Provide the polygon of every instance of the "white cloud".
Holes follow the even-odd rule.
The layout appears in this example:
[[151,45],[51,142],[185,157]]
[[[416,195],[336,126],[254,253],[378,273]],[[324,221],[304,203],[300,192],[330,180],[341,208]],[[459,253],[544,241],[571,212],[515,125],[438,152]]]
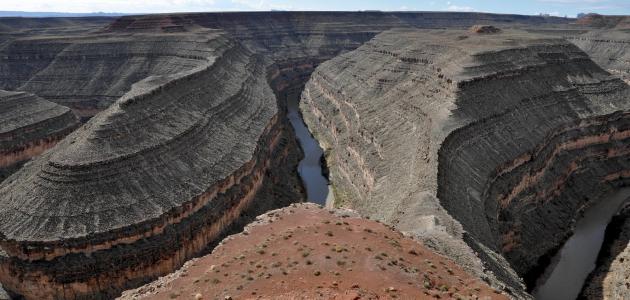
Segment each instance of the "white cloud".
[[447,8],[445,9],[448,11],[467,12],[472,12],[476,11],[473,7],[465,6],[460,6],[452,4],[451,5],[449,1],[449,4]]
[[291,5],[275,3],[263,0],[230,0],[234,4],[240,5],[247,9],[252,10],[270,10],[274,9],[281,10],[292,10],[293,8]]
[[538,2],[552,3],[565,4],[590,4],[603,3],[608,1],[606,0],[538,0]]
[[79,13],[96,12],[100,11],[105,12],[151,13],[168,12],[199,11],[205,10],[208,11],[216,9],[216,0],[73,0],[55,1],[51,5],[51,1],[39,0],[28,0],[10,1],[0,0],[2,4],[1,10],[30,11],[78,12]]

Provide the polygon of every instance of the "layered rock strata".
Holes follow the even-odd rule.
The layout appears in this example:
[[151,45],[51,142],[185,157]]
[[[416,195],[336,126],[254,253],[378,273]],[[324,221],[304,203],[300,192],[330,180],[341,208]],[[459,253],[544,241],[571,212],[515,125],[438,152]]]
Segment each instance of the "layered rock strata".
[[59,18],[47,19],[0,19],[0,88],[27,91],[49,100],[71,107],[78,114],[87,119],[105,108],[128,91],[133,83],[148,76],[174,73],[194,68],[203,62],[199,58],[204,56],[202,46],[186,32],[204,27],[225,30],[243,44],[258,53],[263,53],[282,64],[294,64],[315,59],[321,61],[332,58],[341,52],[354,49],[380,32],[395,27],[457,27],[464,28],[479,22],[494,24],[565,24],[571,20],[560,18],[547,18],[528,16],[473,13],[394,13],[372,12],[254,12],[250,13],[209,13],[133,16],[127,16],[116,19],[112,24],[98,28],[94,28],[110,18],[95,18],[91,24],[86,18],[68,19]]
[[604,194],[627,183],[630,92],[626,84],[598,67],[577,47],[563,40],[510,31],[488,36],[454,31],[424,31],[396,30],[383,33],[356,50],[324,63],[314,72],[302,95],[302,108],[306,122],[327,150],[332,183],[338,205],[352,206],[364,214],[394,224],[400,229],[421,236],[428,244],[454,258],[472,271],[496,284],[505,285],[518,297],[526,297],[520,277],[530,279],[538,275],[540,263],[565,240],[577,215]]
[[0,186],[0,254],[0,281],[8,291],[33,299],[78,299],[111,298],[121,291],[170,272],[192,257],[201,253],[251,207],[273,208],[274,203],[301,200],[301,188],[296,180],[297,147],[267,80],[269,61],[248,51],[220,32],[208,31],[197,37],[197,42],[204,45],[203,64],[193,70],[169,75],[150,77],[134,85],[131,91],[50,150],[32,161]]
[[179,33],[150,33],[129,35],[98,33],[65,34],[62,38],[55,34],[30,34],[9,39],[0,45],[0,88],[30,92],[48,100],[70,107],[79,115],[86,119],[107,107],[130,90],[133,84],[147,77],[165,75],[191,70],[204,64],[208,55],[203,36],[194,33],[183,32]]
[[615,30],[594,30],[583,34],[567,37],[567,39],[579,47],[585,52],[598,64],[603,68],[613,74],[619,76],[630,84],[630,35],[627,31]]
[[179,26],[199,26],[209,28],[219,28],[228,32],[243,44],[259,52],[264,52],[275,61],[282,64],[301,62],[316,59],[321,61],[329,59],[344,51],[353,50],[379,33],[385,30],[402,27],[427,28],[466,28],[479,23],[517,26],[530,25],[561,25],[569,23],[573,19],[532,16],[490,14],[484,13],[437,12],[260,12],[230,12],[228,13],[203,13],[168,15],[124,16],[118,19],[105,30],[112,32],[138,32],[155,30],[156,26],[160,27],[164,24],[175,24]]
[[52,147],[59,141],[78,126],[78,119],[69,108],[42,99],[34,95],[22,92],[12,92],[0,90],[0,183],[26,161]]
[[607,228],[604,242],[600,251],[597,263],[597,268],[592,272],[587,280],[580,296],[580,299],[627,299],[630,295],[630,205],[627,205],[620,213],[615,216]]

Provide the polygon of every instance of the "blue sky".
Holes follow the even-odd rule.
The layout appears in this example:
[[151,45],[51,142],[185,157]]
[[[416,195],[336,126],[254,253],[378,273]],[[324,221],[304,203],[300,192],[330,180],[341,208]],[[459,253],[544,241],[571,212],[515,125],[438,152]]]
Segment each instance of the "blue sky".
[[243,11],[276,9],[281,10],[408,10],[431,11],[475,11],[501,13],[534,14],[545,13],[561,16],[574,16],[580,12],[596,12],[602,14],[630,14],[630,0],[454,0],[448,1],[432,0],[306,0],[0,0],[0,10],[72,12],[107,12],[140,13],[178,12],[189,11]]

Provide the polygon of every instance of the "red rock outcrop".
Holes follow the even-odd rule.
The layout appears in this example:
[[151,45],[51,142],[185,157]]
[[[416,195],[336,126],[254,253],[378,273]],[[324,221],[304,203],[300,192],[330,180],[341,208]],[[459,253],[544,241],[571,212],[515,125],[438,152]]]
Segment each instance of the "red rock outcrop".
[[258,218],[258,222],[248,226],[243,233],[228,237],[209,255],[191,261],[175,273],[135,290],[125,292],[120,299],[225,299],[229,297],[233,299],[379,299],[383,298],[418,299],[451,298],[455,299],[478,298],[508,299],[508,297],[467,273],[447,258],[437,255],[423,245],[382,224],[357,217],[352,211],[328,211],[312,204],[302,204],[270,212]]

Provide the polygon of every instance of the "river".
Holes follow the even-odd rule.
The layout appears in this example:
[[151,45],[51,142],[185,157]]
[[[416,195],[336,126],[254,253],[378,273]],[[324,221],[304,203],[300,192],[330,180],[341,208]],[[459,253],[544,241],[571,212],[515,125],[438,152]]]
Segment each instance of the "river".
[[307,196],[308,201],[322,205],[326,205],[327,199],[330,193],[327,179],[323,175],[321,163],[321,159],[323,151],[306,126],[299,111],[299,102],[295,100],[288,100],[288,117],[290,122],[293,127],[300,145],[304,152],[304,158],[299,164],[298,169],[300,176],[306,188]]
[[552,264],[547,269],[533,292],[535,299],[540,300],[573,300],[577,298],[588,275],[595,267],[596,260],[604,239],[605,230],[612,217],[620,208],[624,201],[630,198],[630,188],[624,188],[610,195],[595,205],[587,209],[583,217],[576,224],[574,233],[552,260]]

